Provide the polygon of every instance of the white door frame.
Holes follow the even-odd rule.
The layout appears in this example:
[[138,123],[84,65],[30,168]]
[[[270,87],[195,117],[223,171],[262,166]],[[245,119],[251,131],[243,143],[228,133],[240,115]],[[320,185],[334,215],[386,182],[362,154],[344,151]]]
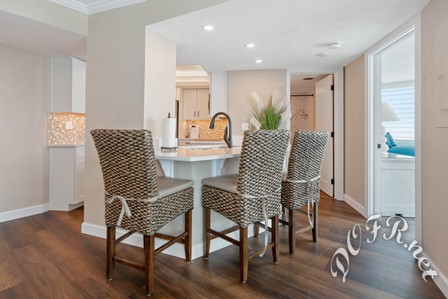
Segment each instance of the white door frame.
[[374,62],[374,55],[378,53],[398,40],[413,31],[415,32],[415,129],[415,225],[415,238],[422,245],[421,188],[421,45],[420,22],[420,15],[418,15],[387,36],[376,44],[365,53],[365,67],[366,77],[365,86],[367,103],[365,111],[366,127],[365,141],[367,152],[366,166],[365,169],[367,212],[369,216],[375,213],[375,205],[376,185],[378,178],[375,169],[379,162],[379,157],[377,147],[377,129],[375,125],[375,121],[378,116],[375,112],[380,106],[375,100],[375,93],[374,86],[375,74],[373,70]]
[[[315,69],[293,68],[287,69],[287,98],[290,99],[290,79],[292,74],[307,74],[311,75],[316,74],[333,74],[334,78],[334,96],[333,100],[334,120],[334,124],[333,128],[334,134],[334,190],[334,198],[338,200],[344,200],[344,71],[342,67],[341,68]],[[288,127],[289,129],[289,122]]]

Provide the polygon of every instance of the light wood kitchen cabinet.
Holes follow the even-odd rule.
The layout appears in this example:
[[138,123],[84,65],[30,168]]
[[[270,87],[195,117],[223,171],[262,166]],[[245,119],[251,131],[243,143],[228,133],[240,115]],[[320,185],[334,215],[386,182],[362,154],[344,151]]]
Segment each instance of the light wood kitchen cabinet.
[[182,99],[183,105],[183,120],[200,119],[208,119],[210,115],[209,108],[210,103],[209,90],[208,88],[183,88],[183,95]]
[[84,200],[85,194],[84,176],[85,170],[85,146],[56,146],[49,148],[50,152],[49,187],[49,198],[50,210],[68,211],[73,209],[82,205]]
[[84,61],[71,57],[58,57],[52,58],[51,65],[51,112],[64,112],[85,113],[86,87],[86,64]]

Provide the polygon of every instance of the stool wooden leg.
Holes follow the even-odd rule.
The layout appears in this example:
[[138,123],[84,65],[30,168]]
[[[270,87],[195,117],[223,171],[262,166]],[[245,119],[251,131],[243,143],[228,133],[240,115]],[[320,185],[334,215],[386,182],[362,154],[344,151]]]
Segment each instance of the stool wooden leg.
[[107,261],[106,278],[110,281],[113,279],[115,263],[114,257],[115,255],[115,245],[116,231],[116,227],[107,227]]
[[318,230],[318,202],[316,202],[314,203],[313,212],[313,228],[312,230],[313,242],[315,242],[317,241],[318,233],[317,228]]
[[192,237],[192,210],[190,210],[185,213],[185,231],[187,234],[185,237],[185,253],[186,261],[189,263],[191,260]]
[[257,237],[258,237],[259,233],[259,225],[256,223],[254,223],[254,236]]
[[206,208],[204,209],[205,217],[205,249],[204,258],[208,259],[210,250],[210,243],[211,239],[210,232],[210,217],[211,215],[210,208]]
[[145,275],[146,295],[150,297],[154,290],[154,272],[155,250],[155,235],[144,235],[144,240],[145,262]]
[[272,247],[272,251],[273,259],[274,263],[278,264],[279,254],[279,233],[278,235],[279,229],[279,217],[280,216],[276,215],[272,218],[272,242],[274,242],[274,247]]
[[289,240],[289,250],[290,254],[294,254],[295,250],[296,239],[295,238],[295,231],[294,214],[294,210],[288,210],[289,212],[288,216],[289,216],[288,222],[289,222],[288,228]]
[[[286,210],[285,206],[282,205],[282,215],[281,219],[284,221],[288,221],[286,219]],[[286,223],[284,222],[282,222],[282,226],[286,226]]]
[[248,273],[248,228],[246,227],[240,227],[239,231],[240,231],[239,251],[240,265],[240,279],[243,284],[247,281]]

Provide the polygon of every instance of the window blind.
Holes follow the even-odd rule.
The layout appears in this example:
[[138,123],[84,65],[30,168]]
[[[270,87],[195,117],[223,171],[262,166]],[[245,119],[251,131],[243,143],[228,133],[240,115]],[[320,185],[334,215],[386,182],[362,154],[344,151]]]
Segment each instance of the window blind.
[[382,89],[382,101],[387,102],[399,118],[399,121],[388,121],[383,122],[387,132],[390,132],[394,139],[407,139],[414,140],[415,132],[415,90],[414,86],[406,86],[404,87],[391,87]]

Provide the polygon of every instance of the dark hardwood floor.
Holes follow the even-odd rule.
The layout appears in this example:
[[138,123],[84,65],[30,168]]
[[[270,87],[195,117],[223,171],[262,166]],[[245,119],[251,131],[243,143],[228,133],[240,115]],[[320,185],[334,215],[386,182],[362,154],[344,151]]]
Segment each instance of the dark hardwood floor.
[[[189,264],[182,259],[162,254],[156,257],[156,272],[154,297],[161,298],[392,298],[445,298],[432,280],[424,281],[416,262],[411,253],[393,240],[385,241],[380,234],[372,245],[366,242],[368,234],[365,228],[365,219],[345,203],[334,200],[322,195],[319,212],[319,235],[317,244],[312,242],[311,231],[297,236],[296,255],[290,256],[288,252],[287,227],[280,227],[280,259],[277,265],[272,264],[271,252],[267,252],[264,257],[252,259],[249,264],[249,276],[246,285],[239,282],[238,248],[233,246],[211,253],[208,261],[198,257]],[[145,298],[144,291],[143,272],[120,265],[116,265],[115,278],[111,283],[105,279],[106,256],[104,239],[81,234],[80,229],[83,218],[83,208],[69,212],[50,212],[0,224],[0,298]],[[357,222],[362,226],[361,247],[358,256],[350,256],[350,267],[344,284],[340,271],[335,279],[331,274],[330,267],[333,254],[340,247],[347,248],[347,233]],[[142,259],[141,249],[121,244],[118,249],[131,255],[136,259]],[[262,233],[258,239],[252,238],[250,246],[261,246],[264,240]],[[407,232],[404,238],[408,244],[413,240],[413,232]],[[300,214],[298,225],[304,223],[306,215]],[[359,244],[354,239],[352,247],[357,248]],[[342,265],[348,264],[341,258]],[[381,224],[385,227],[385,218]]]

